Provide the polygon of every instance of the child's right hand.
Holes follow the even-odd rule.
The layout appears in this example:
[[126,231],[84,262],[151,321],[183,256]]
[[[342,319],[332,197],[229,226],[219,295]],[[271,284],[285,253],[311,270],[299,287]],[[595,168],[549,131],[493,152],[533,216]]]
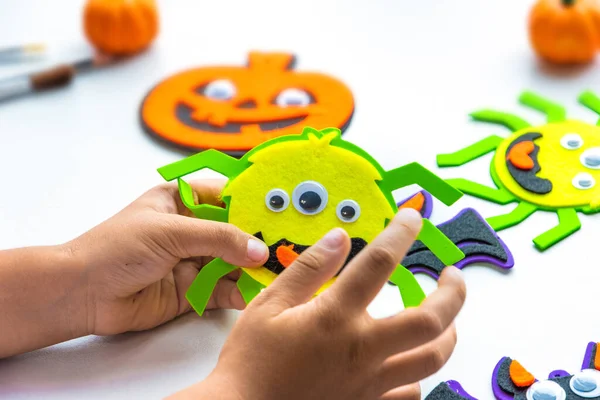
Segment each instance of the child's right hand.
[[368,315],[366,308],[380,290],[415,239],[420,229],[420,216],[412,210],[401,210],[385,231],[348,264],[333,286],[311,301],[313,294],[340,269],[350,249],[350,240],[344,230],[336,229],[300,256],[277,280],[254,299],[240,318],[223,349],[216,368],[206,380],[178,394],[174,398],[257,400],[268,399],[304,400],[313,399],[374,399],[397,400],[420,399],[419,381],[440,369],[450,357],[457,341],[453,322],[465,301],[466,289],[458,270],[453,267],[446,268],[439,281],[439,288],[418,307],[405,310],[395,316],[376,320]]

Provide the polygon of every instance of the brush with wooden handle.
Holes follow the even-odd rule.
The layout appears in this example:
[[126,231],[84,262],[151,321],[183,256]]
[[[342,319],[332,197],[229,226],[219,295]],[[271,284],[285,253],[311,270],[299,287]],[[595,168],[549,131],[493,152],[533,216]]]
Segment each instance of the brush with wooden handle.
[[65,86],[71,82],[78,73],[107,65],[113,60],[109,57],[101,55],[97,55],[93,57],[69,64],[64,64],[48,69],[30,74],[13,77],[4,80],[0,80],[0,101],[2,101],[27,94],[38,92]]

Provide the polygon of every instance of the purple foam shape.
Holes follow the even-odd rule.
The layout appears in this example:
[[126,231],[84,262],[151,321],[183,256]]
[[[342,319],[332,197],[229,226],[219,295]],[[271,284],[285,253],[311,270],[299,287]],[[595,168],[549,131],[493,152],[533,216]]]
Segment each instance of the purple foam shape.
[[497,382],[497,378],[500,368],[502,364],[508,357],[503,357],[497,364],[494,369],[492,376],[492,386],[493,392],[497,400],[514,400],[514,396],[509,394],[502,390]]
[[592,364],[592,356],[597,343],[593,342],[589,342],[587,346],[584,358],[581,369],[589,369]]
[[467,393],[460,383],[454,380],[448,380],[446,383],[452,390],[461,396],[466,400],[479,400],[469,395],[471,394]]
[[431,195],[425,190],[421,190],[421,191],[414,194],[397,203],[398,208],[411,199],[419,193],[421,193],[424,197],[424,201],[423,208],[420,212],[423,218],[427,219],[431,217],[433,206],[433,200]]
[[550,372],[548,376],[548,378],[549,380],[563,377],[565,377],[573,375],[564,370],[555,370],[551,372]]

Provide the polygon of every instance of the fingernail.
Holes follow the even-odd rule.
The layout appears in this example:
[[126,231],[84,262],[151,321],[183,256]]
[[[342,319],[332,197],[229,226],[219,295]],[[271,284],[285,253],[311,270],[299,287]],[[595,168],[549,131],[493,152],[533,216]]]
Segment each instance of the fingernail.
[[253,239],[249,239],[247,247],[247,255],[250,260],[257,262],[261,261],[266,258],[268,253],[268,249],[266,245],[261,241]]
[[330,231],[322,238],[321,242],[327,249],[333,250],[338,248],[342,245],[345,233],[342,228],[335,228]]
[[405,218],[413,219],[417,220],[421,220],[422,218],[421,214],[416,210],[412,208],[403,208],[398,211],[398,214]]

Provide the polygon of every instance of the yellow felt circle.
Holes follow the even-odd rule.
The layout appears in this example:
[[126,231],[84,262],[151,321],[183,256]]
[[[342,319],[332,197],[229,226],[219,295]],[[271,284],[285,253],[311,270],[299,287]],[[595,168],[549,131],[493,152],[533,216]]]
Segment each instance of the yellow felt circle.
[[[518,198],[533,204],[549,208],[580,207],[589,205],[594,208],[600,206],[600,169],[589,168],[582,163],[581,156],[587,150],[600,147],[600,128],[578,121],[567,121],[558,123],[552,123],[540,127],[528,128],[518,131],[502,142],[497,149],[494,159],[494,166],[499,179],[505,187]],[[531,132],[538,132],[542,134],[541,138],[535,140],[535,144],[539,146],[538,161],[541,169],[537,176],[551,181],[553,186],[552,191],[542,195],[530,192],[521,187],[511,176],[506,163],[506,154],[508,146],[518,137]],[[596,185],[588,189],[581,189],[574,186],[573,181],[576,176],[582,173],[590,174],[596,180]],[[573,149],[564,148],[562,143],[577,134],[583,141],[580,147]]]
[[[229,222],[252,235],[261,232],[267,245],[271,245],[282,239],[302,245],[312,245],[333,228],[340,227],[346,230],[350,237],[362,238],[369,243],[384,229],[386,221],[394,216],[395,211],[379,188],[376,182],[382,178],[377,170],[370,162],[353,152],[330,144],[335,133],[318,138],[309,134],[308,139],[276,143],[259,151],[248,159],[253,164],[227,184],[222,197],[230,197],[229,210]],[[314,215],[303,214],[293,205],[293,190],[305,181],[319,182],[327,192],[327,202],[322,211]],[[352,200],[360,205],[360,216],[354,223],[343,222],[338,218],[337,207],[343,200]],[[271,211],[266,205],[266,196],[273,188],[287,192],[290,200],[287,208],[280,212]],[[278,276],[265,268],[243,270],[266,287]],[[332,280],[320,290],[331,284]]]

